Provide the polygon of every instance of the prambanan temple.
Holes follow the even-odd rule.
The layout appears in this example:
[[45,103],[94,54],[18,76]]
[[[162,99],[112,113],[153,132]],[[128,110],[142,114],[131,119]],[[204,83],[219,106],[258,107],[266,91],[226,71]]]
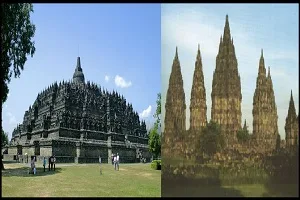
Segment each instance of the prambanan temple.
[[[207,116],[206,91],[204,83],[204,78],[200,45],[198,47],[190,99],[190,129],[186,131],[186,107],[181,68],[177,46],[171,71],[168,88],[166,96],[165,112],[165,127],[163,135],[163,142],[162,153],[163,157],[184,157],[188,159],[194,159],[198,151],[195,141],[201,137],[203,127],[207,125]],[[241,104],[242,100],[241,87],[241,78],[238,69],[238,64],[233,39],[231,35],[230,30],[228,15],[226,17],[224,32],[220,37],[219,50],[216,57],[216,66],[213,75],[211,98],[211,120],[219,124],[222,132],[225,138],[226,148],[238,150],[243,150],[237,139],[237,132],[242,129],[242,119]],[[263,55],[263,50],[259,60],[258,74],[256,84],[256,88],[253,97],[253,133],[250,138],[248,150],[263,153],[271,152],[280,147],[292,148],[299,145],[299,121],[296,113],[293,98],[291,93],[290,102],[285,128],[286,134],[286,143],[284,146],[280,144],[280,138],[278,128],[278,118],[274,92],[270,69],[266,73],[265,63]],[[247,126],[245,121],[244,127],[244,131]]]
[[132,104],[126,102],[125,98],[115,91],[110,92],[89,81],[85,82],[85,78],[81,66],[80,57],[77,57],[77,65],[73,77],[71,81],[56,82],[37,95],[36,99],[32,106],[25,112],[23,122],[14,129],[11,142],[8,151],[9,155],[31,156],[35,155],[39,158],[55,155],[58,162],[97,162],[100,154],[103,162],[111,158],[111,153],[119,153],[121,162],[136,162],[143,158],[149,160],[151,156],[148,150],[148,138],[145,121],[140,121],[138,113],[133,110]]

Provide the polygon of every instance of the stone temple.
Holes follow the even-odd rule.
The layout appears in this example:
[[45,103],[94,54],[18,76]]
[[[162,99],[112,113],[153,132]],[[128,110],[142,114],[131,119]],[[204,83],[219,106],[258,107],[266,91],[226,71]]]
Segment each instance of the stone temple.
[[237,59],[235,53],[235,48],[231,37],[229,24],[228,15],[226,15],[226,19],[223,37],[221,36],[219,47],[219,51],[216,58],[216,67],[213,76],[211,99],[212,99],[211,116],[212,121],[216,122],[221,125],[221,129],[225,134],[227,141],[235,141],[237,131],[241,129],[241,116],[242,118],[241,105],[242,98],[241,89],[241,85],[240,76],[238,70],[238,66]]
[[285,128],[286,136],[286,146],[287,148],[298,147],[299,145],[299,120],[297,114],[296,116],[296,111],[293,98],[292,91],[291,94],[289,105],[288,114],[286,118]]
[[173,61],[171,73],[169,81],[169,85],[166,97],[165,112],[165,120],[164,118],[165,129],[163,134],[162,151],[162,159],[164,159],[164,156],[169,158],[172,156],[181,156],[182,150],[184,147],[181,145],[185,144],[181,141],[184,139],[183,136],[186,132],[186,112],[185,95],[183,86],[183,82],[180,63],[178,54],[178,50],[176,46],[176,51],[175,56]]
[[276,145],[276,141],[279,134],[278,129],[277,121],[278,121],[277,109],[275,101],[275,97],[273,87],[273,85],[270,73],[270,66],[268,69],[268,76],[266,73],[265,63],[264,62],[263,52],[262,50],[261,55],[259,62],[259,67],[257,79],[256,83],[256,87],[253,99],[253,108],[252,112],[253,116],[253,134],[254,138],[260,146],[264,146],[268,149],[275,149]]
[[20,155],[19,157],[26,155],[31,156],[36,155],[38,160],[45,156],[47,157],[55,155],[58,162],[74,162],[78,163],[93,162],[98,162],[99,154],[104,162],[108,162],[111,158],[111,153],[119,153],[121,162],[137,162],[142,157],[149,161],[151,156],[148,149],[148,137],[145,122],[140,120],[137,112],[133,110],[132,104],[126,102],[125,98],[116,92],[109,92],[89,81],[85,82],[85,78],[81,66],[80,57],[77,57],[77,65],[73,77],[71,81],[56,82],[37,95],[36,99],[32,106],[25,112],[23,122],[14,129],[11,142],[6,156]]

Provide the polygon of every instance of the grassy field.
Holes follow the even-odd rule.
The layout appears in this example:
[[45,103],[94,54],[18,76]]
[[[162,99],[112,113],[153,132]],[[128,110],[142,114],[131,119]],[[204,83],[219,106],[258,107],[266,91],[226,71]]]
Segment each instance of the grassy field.
[[[162,197],[295,197],[300,194],[294,192],[298,190],[298,185],[291,185],[293,184],[287,185],[288,184],[282,185],[277,185],[281,189],[277,191],[279,192],[274,192],[270,193],[270,191],[266,188],[264,184],[240,184],[242,185],[228,186],[209,185],[211,186],[203,185],[198,185],[183,187],[179,185],[175,185],[171,187],[165,187],[165,189],[162,189]],[[285,188],[286,193],[281,193],[282,188]]]
[[[164,158],[163,163],[168,165],[163,166],[162,173],[162,197],[295,197],[299,196],[298,183],[293,177],[298,177],[298,172],[295,171],[294,167],[286,166],[286,168],[280,168],[272,174],[268,174],[268,170],[251,165],[244,165],[237,167],[224,167],[207,164],[196,164],[192,162],[187,162],[184,160],[165,160]],[[180,175],[189,173],[191,172],[195,173],[190,176]],[[177,174],[174,177],[173,173]]]
[[115,171],[111,164],[102,164],[102,175],[100,175],[100,171],[99,164],[57,164],[56,171],[50,171],[43,172],[42,166],[37,165],[37,175],[28,174],[28,168],[25,164],[9,163],[4,163],[6,170],[2,170],[2,196],[5,197],[161,197],[161,171],[151,169],[149,164],[120,164],[120,171]]

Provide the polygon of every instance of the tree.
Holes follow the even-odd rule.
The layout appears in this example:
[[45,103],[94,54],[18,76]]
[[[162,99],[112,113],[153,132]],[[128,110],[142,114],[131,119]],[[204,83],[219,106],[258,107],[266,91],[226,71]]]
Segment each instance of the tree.
[[224,147],[225,143],[223,134],[221,134],[221,130],[219,125],[211,120],[207,125],[207,126],[203,128],[202,132],[199,137],[198,144],[198,148],[200,151],[201,152],[209,156],[211,156],[217,152],[222,150]]
[[160,129],[161,125],[161,117],[160,119],[161,113],[161,93],[158,93],[156,103],[157,106],[156,111],[153,116],[156,120],[156,122],[159,126]]
[[[16,78],[20,76],[21,72],[24,68],[24,65],[27,60],[27,55],[33,56],[35,49],[33,38],[35,33],[35,25],[32,24],[30,20],[30,15],[33,10],[32,4],[28,3],[22,3],[14,4],[2,3],[1,6],[1,64],[0,72],[1,90],[1,102],[2,104],[6,101],[9,90],[8,85],[10,83],[12,75]],[[0,109],[0,130],[2,130],[2,105]],[[4,169],[3,163],[1,168]]]
[[160,135],[158,133],[158,129],[156,123],[153,128],[150,130],[149,137],[149,148],[150,152],[154,154],[155,158],[156,158],[160,155],[161,149],[161,142]]
[[249,141],[250,137],[250,136],[247,125],[246,124],[246,120],[244,126],[244,127],[237,132],[237,138],[239,142],[244,143],[248,141]]
[[161,125],[160,119],[161,111],[161,95],[159,92],[157,96],[157,102],[156,100],[157,106],[156,111],[153,116],[156,120],[153,127],[150,131],[149,136],[149,151],[154,154],[155,157],[157,158],[161,153],[161,134],[159,134],[160,129]]

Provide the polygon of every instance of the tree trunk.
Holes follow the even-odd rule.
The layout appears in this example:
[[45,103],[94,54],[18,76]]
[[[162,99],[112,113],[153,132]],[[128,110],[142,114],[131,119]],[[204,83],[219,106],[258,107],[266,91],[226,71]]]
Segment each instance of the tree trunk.
[[5,170],[4,165],[2,159],[1,160],[2,170]]

